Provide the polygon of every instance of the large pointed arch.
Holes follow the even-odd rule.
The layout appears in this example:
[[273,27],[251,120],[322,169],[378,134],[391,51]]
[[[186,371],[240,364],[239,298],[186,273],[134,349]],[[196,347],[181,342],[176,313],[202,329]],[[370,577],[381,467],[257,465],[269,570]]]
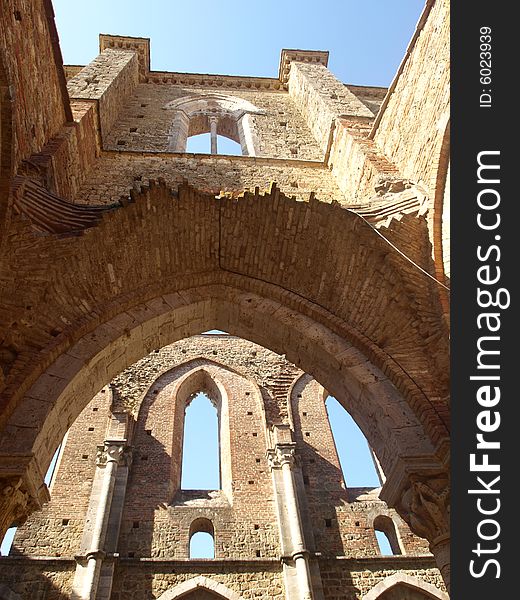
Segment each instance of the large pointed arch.
[[[314,200],[305,203],[283,196],[275,186],[267,193],[246,193],[242,199],[216,198],[184,185],[175,192],[162,183],[143,188],[130,205],[106,214],[100,223],[74,238],[37,237],[31,247],[38,261],[14,243],[6,260],[21,277],[7,281],[1,292],[9,306],[18,301],[16,328],[7,323],[5,343],[17,343],[17,351],[6,369],[8,376],[2,399],[0,461],[37,506],[46,495],[43,476],[63,435],[92,397],[121,371],[155,349],[210,329],[219,329],[254,342],[280,354],[312,376],[343,404],[363,431],[389,477],[380,495],[409,521],[411,507],[421,501],[420,486],[433,486],[432,496],[439,499],[441,514],[449,500],[446,472],[448,441],[447,416],[447,340],[435,286],[376,235],[371,227],[347,209]],[[425,511],[421,531],[432,543],[449,532],[447,521],[437,522]],[[36,265],[47,264],[46,286],[36,285],[42,276]],[[29,222],[18,223],[28,230]]]
[[241,600],[241,596],[221,583],[215,581],[209,578],[202,576],[198,576],[184,582],[165,592],[157,600],[176,600],[184,597],[194,591],[203,589],[213,593],[218,597],[228,600]]

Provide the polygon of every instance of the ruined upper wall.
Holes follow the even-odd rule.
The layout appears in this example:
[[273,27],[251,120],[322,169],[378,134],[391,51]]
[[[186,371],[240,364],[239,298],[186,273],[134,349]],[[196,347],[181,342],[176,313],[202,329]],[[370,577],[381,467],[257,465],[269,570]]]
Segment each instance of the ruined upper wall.
[[442,142],[449,120],[450,86],[450,16],[449,0],[429,0],[408,50],[385,100],[371,136],[383,153],[391,159],[405,177],[424,184],[433,198]]

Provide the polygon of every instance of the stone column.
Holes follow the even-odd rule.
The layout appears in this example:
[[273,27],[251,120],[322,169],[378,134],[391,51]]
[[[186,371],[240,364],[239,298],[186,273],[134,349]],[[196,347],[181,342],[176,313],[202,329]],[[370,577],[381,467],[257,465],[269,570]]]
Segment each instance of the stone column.
[[[312,600],[313,596],[309,562],[309,553],[305,546],[304,536],[294,477],[295,455],[295,443],[276,444],[275,450],[268,450],[267,456],[272,470],[281,470],[282,474],[283,489],[279,490],[284,501],[287,518],[287,523],[283,517],[283,512],[279,506],[280,525],[283,530],[287,526],[289,535],[284,536],[282,531],[282,538],[290,539],[288,550],[295,565],[298,583],[299,595],[300,600]],[[275,487],[279,487],[275,477]]]
[[86,554],[86,565],[77,570],[74,583],[72,598],[79,600],[94,600],[97,595],[97,590],[102,563],[105,555],[104,548],[105,536],[108,524],[116,474],[119,462],[124,452],[126,445],[126,440],[106,440],[104,445],[98,447],[97,463],[98,469],[103,471],[100,490],[97,498],[93,528],[90,533],[90,541],[89,548]]
[[210,116],[209,119],[210,125],[211,147],[211,154],[218,154],[217,141],[217,130],[218,118],[215,116]]

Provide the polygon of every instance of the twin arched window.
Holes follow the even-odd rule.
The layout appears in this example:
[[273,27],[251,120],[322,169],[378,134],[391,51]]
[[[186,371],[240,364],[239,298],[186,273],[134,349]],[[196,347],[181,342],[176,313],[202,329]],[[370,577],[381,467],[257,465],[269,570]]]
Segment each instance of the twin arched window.
[[169,134],[168,149],[173,152],[186,152],[188,139],[209,133],[209,149],[212,154],[217,154],[219,138],[224,138],[233,142],[237,145],[233,153],[251,156],[256,156],[258,146],[252,122],[252,116],[265,113],[243,98],[219,94],[200,94],[181,98],[167,104],[164,108],[173,112],[172,124]]

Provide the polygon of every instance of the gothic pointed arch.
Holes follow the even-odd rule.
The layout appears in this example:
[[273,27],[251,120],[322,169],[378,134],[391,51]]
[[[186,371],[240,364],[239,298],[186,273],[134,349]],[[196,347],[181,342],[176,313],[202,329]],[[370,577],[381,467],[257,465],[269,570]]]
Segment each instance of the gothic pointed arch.
[[[401,598],[408,600],[449,600],[449,595],[435,586],[416,577],[403,573],[397,573],[384,579],[371,589],[368,593],[363,596],[362,600],[397,600]],[[408,591],[408,596],[403,595]]]
[[241,600],[241,596],[221,583],[215,581],[207,577],[202,576],[198,576],[184,582],[165,592],[157,600],[174,600],[182,598],[188,599],[193,592],[205,590],[217,598],[229,600]]

